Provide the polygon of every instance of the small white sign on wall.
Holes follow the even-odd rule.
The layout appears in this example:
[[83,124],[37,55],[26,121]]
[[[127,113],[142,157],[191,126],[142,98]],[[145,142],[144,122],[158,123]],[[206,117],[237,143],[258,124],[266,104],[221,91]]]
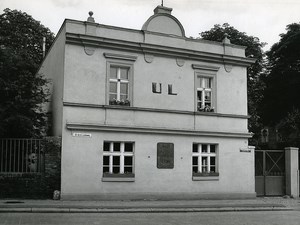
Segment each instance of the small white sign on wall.
[[74,137],[92,137],[91,133],[85,133],[77,132],[73,132],[72,135]]
[[240,150],[240,152],[250,153],[252,148],[246,147],[241,147]]

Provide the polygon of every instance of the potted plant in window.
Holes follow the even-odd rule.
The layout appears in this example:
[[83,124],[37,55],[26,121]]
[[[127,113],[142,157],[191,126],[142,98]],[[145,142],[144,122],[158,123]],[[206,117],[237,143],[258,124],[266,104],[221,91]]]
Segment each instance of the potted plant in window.
[[111,105],[117,105],[130,106],[130,101],[128,99],[124,100],[125,99],[119,100],[118,100],[114,98],[115,99],[110,100],[109,103]]
[[212,107],[207,105],[203,108],[199,106],[198,107],[198,111],[203,112],[214,112],[214,107]]

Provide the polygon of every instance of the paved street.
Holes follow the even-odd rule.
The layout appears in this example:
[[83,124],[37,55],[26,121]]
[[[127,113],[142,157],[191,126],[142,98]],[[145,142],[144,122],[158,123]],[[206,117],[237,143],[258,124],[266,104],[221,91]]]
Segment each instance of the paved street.
[[74,225],[103,225],[101,224],[110,225],[147,225],[151,224],[160,225],[190,225],[194,224],[201,225],[250,225],[299,225],[300,217],[299,211],[259,211],[257,212],[224,212],[178,213],[61,213],[63,214],[55,213],[0,213],[0,225],[47,225]]

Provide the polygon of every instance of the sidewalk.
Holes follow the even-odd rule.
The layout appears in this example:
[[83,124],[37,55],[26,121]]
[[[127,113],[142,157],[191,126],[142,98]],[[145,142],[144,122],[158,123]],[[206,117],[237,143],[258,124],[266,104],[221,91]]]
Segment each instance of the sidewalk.
[[0,213],[9,212],[23,212],[64,213],[124,213],[122,212],[131,213],[176,212],[221,212],[244,211],[277,211],[300,210],[300,199],[294,199],[278,197],[269,198],[265,197],[261,198],[242,200],[187,200],[165,201],[154,200],[122,201],[71,201],[57,200],[59,201],[51,200],[0,200]]

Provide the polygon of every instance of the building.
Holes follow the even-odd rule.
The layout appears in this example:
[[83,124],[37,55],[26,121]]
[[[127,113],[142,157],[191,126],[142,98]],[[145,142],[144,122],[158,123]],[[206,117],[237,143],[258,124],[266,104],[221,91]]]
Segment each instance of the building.
[[248,140],[251,136],[247,128],[247,86],[246,69],[254,60],[245,57],[245,47],[232,45],[226,36],[222,43],[186,38],[183,26],[171,13],[172,9],[162,6],[158,6],[151,17],[145,22],[141,30],[136,30],[110,26],[95,23],[91,12],[87,21],[65,20],[52,47],[45,58],[39,71],[52,80],[52,96],[49,108],[53,116],[53,135],[62,136],[62,182],[61,191],[62,199],[151,199],[250,198],[255,196],[254,173],[254,150],[248,146]]

